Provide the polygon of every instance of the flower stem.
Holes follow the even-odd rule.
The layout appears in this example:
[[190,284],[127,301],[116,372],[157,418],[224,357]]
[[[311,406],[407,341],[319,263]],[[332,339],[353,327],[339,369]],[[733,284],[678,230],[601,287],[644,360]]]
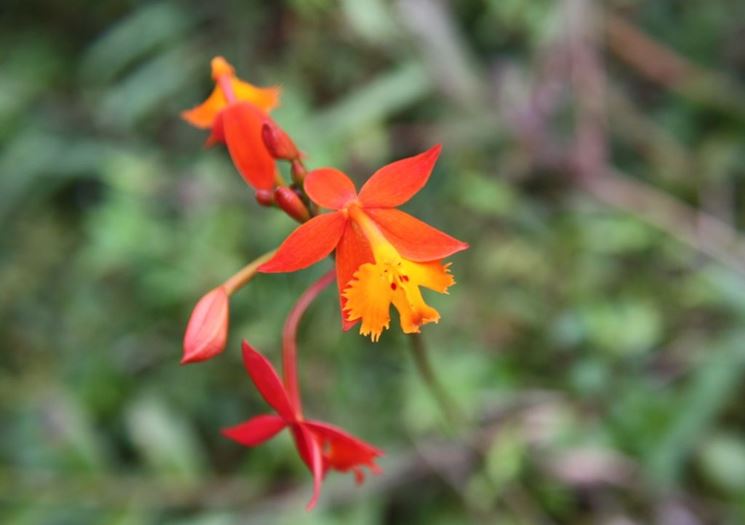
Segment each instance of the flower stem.
[[297,376],[297,332],[299,323],[309,306],[327,286],[335,280],[335,270],[332,269],[315,282],[302,294],[293,307],[288,316],[284,325],[283,332],[282,367],[284,384],[299,418],[303,418]]
[[409,336],[411,344],[410,348],[418,372],[444,416],[450,425],[454,427],[463,420],[463,416],[455,403],[437,377],[432,366],[424,340],[420,333],[414,333]]
[[259,267],[276,253],[275,249],[260,256],[245,266],[238,272],[223,283],[224,288],[229,296],[249,282],[252,277],[257,273]]

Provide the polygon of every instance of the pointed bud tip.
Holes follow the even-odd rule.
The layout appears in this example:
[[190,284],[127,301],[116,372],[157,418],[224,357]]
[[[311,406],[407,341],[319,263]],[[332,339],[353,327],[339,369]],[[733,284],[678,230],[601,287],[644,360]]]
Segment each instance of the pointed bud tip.
[[181,361],[182,365],[205,361],[224,351],[227,338],[229,318],[229,301],[227,291],[221,286],[205,294],[198,302],[194,308],[187,325],[183,343],[183,355]]
[[300,153],[289,135],[271,120],[266,120],[262,127],[262,137],[265,145],[268,151],[273,158],[281,160],[295,160],[300,158]]
[[292,180],[299,185],[303,186],[307,171],[303,163],[299,158],[291,161],[291,172]]

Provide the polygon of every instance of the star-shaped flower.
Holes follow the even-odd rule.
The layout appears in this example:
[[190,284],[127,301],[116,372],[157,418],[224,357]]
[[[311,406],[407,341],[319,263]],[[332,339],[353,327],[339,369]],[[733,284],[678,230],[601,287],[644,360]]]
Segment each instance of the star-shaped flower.
[[243,423],[223,430],[225,436],[243,445],[251,447],[261,444],[286,428],[290,429],[300,456],[313,475],[314,484],[313,495],[307,506],[308,511],[314,507],[319,496],[323,478],[330,469],[346,472],[350,471],[354,473],[357,483],[362,483],[364,479],[363,467],[367,467],[374,473],[379,473],[380,469],[375,463],[376,458],[383,455],[382,451],[364,442],[336,427],[325,423],[304,419],[299,402],[294,402],[269,361],[244,341],[243,346],[243,357],[246,370],[264,399],[274,410],[276,414],[264,414],[254,417]]
[[293,231],[278,249],[274,257],[258,269],[264,272],[288,272],[303,269],[321,260],[335,250],[336,268],[344,328],[348,329],[361,320],[360,333],[377,341],[383,330],[389,327],[391,303],[399,311],[402,330],[406,333],[420,332],[420,325],[439,321],[439,313],[423,301],[420,286],[445,294],[454,281],[447,264],[441,263],[442,259],[467,248],[466,244],[397,209],[417,193],[427,182],[441,149],[438,145],[421,154],[403,159],[383,167],[373,174],[358,193],[353,182],[341,171],[331,168],[323,168],[309,172],[304,183],[305,192],[319,206],[333,210],[313,218]]

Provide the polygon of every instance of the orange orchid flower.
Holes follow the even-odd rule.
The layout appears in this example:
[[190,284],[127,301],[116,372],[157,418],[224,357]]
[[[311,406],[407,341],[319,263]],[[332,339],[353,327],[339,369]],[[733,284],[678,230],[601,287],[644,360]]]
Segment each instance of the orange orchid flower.
[[195,127],[212,130],[206,144],[211,145],[217,142],[225,142],[234,163],[246,182],[256,189],[271,189],[275,186],[276,170],[274,159],[264,144],[262,133],[264,123],[271,121],[267,114],[279,104],[280,89],[276,87],[260,88],[237,78],[233,67],[222,57],[218,56],[211,60],[212,77],[216,85],[209,97],[201,104],[189,110],[182,112],[182,117]]
[[438,145],[423,153],[387,165],[375,172],[358,193],[353,182],[341,171],[331,168],[323,168],[309,172],[303,184],[307,195],[320,206],[334,211],[316,216],[292,232],[279,248],[274,256],[258,269],[263,272],[288,272],[303,269],[319,261],[336,249],[336,269],[344,330],[361,321],[360,333],[378,341],[383,330],[389,328],[391,303],[399,311],[401,329],[406,333],[420,332],[420,325],[439,321],[439,313],[423,301],[420,286],[442,293],[455,283],[447,264],[441,263],[442,259],[467,248],[466,244],[397,209],[415,195],[427,182],[442,147]]

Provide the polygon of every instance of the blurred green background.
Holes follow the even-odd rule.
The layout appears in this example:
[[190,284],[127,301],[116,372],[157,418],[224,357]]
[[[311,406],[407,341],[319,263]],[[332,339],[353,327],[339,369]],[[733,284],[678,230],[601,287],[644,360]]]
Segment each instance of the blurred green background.
[[[745,5],[742,1],[542,0],[397,0],[176,1],[4,0],[0,16],[0,522],[12,524],[455,524],[688,524],[745,522],[745,328],[745,149]],[[324,292],[301,326],[300,357],[305,411],[385,448],[384,473],[356,489],[351,476],[329,475],[318,510],[304,513],[312,482],[286,434],[252,451],[221,438],[218,430],[266,410],[240,364],[239,341],[246,338],[278,363],[281,324],[296,296],[330,264],[290,275],[260,276],[232,299],[231,338],[226,354],[205,364],[179,367],[183,329],[195,300],[256,256],[277,245],[294,226],[288,217],[257,206],[222,148],[202,149],[204,134],[180,121],[179,112],[203,100],[211,88],[208,59],[219,53],[229,59],[243,78],[260,85],[282,84],[284,104],[273,114],[306,153],[310,167],[335,165],[362,182],[376,167],[441,142],[445,149],[429,186],[404,208],[472,245],[451,260],[458,283],[449,296],[427,296],[444,318],[423,330],[436,369],[469,423],[449,428],[415,371],[405,336],[393,329],[377,344],[338,329],[338,306],[332,291]]]

